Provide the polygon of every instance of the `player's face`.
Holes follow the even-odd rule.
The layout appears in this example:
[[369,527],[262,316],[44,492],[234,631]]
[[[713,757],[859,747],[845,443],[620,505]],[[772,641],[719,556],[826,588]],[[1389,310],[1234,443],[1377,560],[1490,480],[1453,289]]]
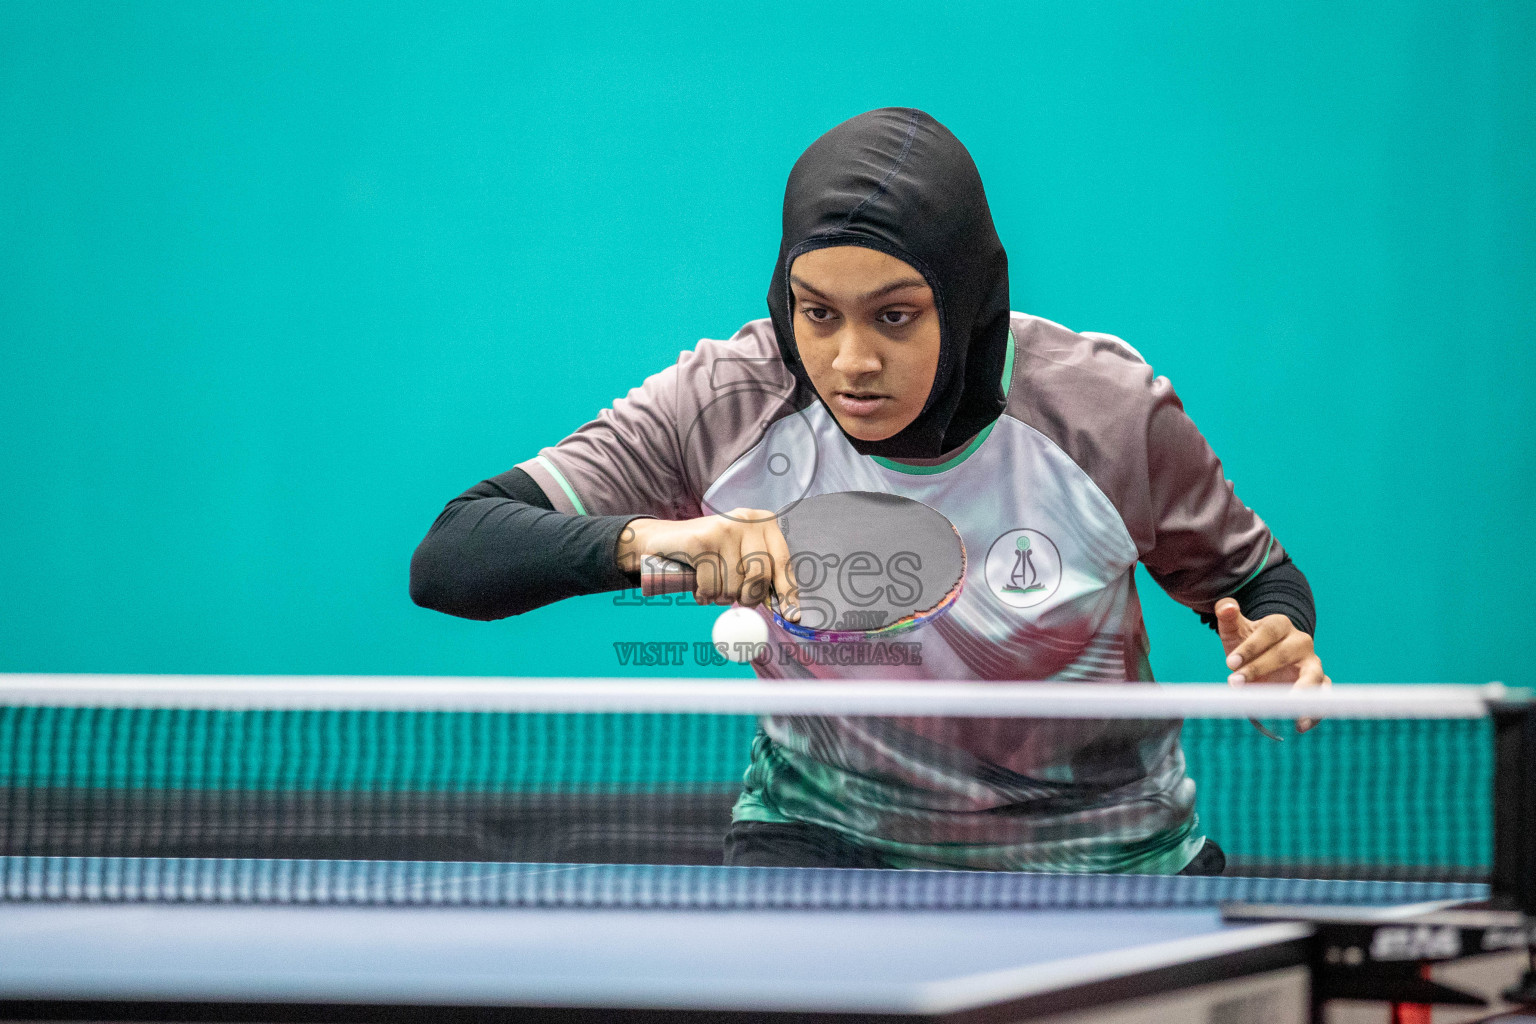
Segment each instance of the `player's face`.
[[809,378],[844,430],[858,440],[879,441],[895,435],[920,415],[931,389],[939,361],[941,332],[933,295],[920,273],[899,259],[875,250],[851,245],[814,250],[798,257],[790,269],[796,347]]

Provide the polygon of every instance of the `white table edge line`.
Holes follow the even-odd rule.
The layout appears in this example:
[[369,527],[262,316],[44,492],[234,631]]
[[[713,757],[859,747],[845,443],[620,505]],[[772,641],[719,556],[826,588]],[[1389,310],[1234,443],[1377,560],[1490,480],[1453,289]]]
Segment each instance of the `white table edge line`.
[[914,1013],[950,1013],[1093,983],[1306,938],[1313,934],[1313,927],[1300,921],[1227,927],[1218,932],[1149,944],[1128,949],[1088,954],[1025,967],[1008,968],[926,984]]

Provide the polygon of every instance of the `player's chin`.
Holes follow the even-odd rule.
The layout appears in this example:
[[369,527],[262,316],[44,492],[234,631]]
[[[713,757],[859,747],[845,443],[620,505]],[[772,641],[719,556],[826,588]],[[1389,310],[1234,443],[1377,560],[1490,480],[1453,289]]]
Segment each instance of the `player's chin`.
[[890,417],[861,417],[840,413],[837,417],[838,423],[848,435],[860,441],[873,442],[882,441],[897,435],[905,424],[893,423]]

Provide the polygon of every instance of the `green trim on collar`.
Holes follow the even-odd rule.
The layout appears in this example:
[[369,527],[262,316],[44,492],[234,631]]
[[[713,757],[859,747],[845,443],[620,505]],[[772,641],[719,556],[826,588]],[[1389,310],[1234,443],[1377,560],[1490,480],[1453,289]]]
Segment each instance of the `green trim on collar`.
[[1002,375],[1001,386],[1005,398],[1009,396],[1015,359],[1015,341],[1010,328],[1005,358],[1005,364]]
[[1259,564],[1245,579],[1224,596],[1231,596],[1251,582],[1266,566],[1275,544],[1275,538],[1271,536],[1264,555]]
[[[964,449],[954,457],[942,463],[928,466],[903,464],[881,456],[871,456],[872,460],[883,468],[910,475],[932,475],[946,471],[960,464],[978,449],[990,434],[995,425],[995,420],[978,433]],[[1010,328],[1001,385],[1005,398],[1009,394],[1015,358],[1015,341]]]
[[563,491],[573,506],[577,514],[583,516],[588,515],[587,511],[574,489],[564,476],[546,456],[540,455],[535,459],[553,478]]
[[977,434],[965,448],[954,457],[942,463],[933,465],[909,465],[878,456],[871,456],[872,460],[885,469],[911,475],[931,475],[943,472],[957,466],[977,450],[990,434],[995,425],[995,421]]

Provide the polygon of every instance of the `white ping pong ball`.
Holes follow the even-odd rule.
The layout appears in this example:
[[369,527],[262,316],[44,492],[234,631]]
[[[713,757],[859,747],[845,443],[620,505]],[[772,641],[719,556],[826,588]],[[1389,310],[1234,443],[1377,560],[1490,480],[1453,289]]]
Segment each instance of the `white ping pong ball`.
[[744,607],[734,606],[725,611],[716,619],[712,631],[712,640],[718,650],[729,660],[742,663],[750,661],[768,640],[768,627],[763,617],[754,611]]

